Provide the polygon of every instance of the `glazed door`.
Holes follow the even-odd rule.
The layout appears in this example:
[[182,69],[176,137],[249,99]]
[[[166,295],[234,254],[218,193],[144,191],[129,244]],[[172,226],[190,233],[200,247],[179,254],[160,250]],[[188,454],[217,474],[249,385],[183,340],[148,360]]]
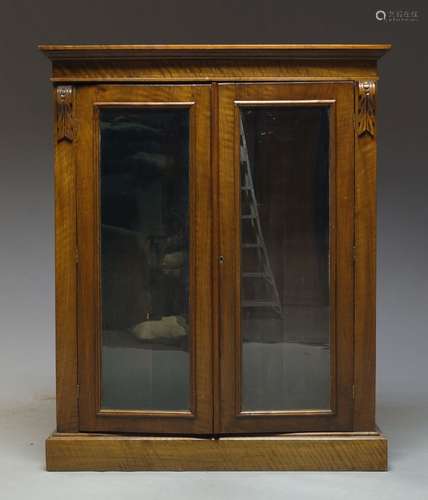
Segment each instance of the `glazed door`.
[[148,86],[101,85],[78,88],[76,107],[78,135],[76,158],[78,194],[77,212],[78,236],[78,360],[80,429],[84,431],[201,434],[212,433],[212,403],[211,244],[210,87],[202,85]]
[[221,335],[220,378],[221,405],[218,424],[219,433],[251,433],[352,430],[353,336],[353,302],[354,106],[352,83],[275,83],[271,84],[219,84],[219,212],[220,326]]

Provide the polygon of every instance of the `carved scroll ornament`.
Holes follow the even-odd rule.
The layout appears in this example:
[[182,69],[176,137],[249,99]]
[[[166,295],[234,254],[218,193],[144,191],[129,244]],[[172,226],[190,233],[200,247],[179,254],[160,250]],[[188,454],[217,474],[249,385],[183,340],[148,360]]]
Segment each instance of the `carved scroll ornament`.
[[375,136],[376,124],[375,120],[376,108],[376,85],[374,81],[361,81],[359,84],[358,107],[358,119],[357,132],[359,136],[367,133],[373,137]]
[[73,90],[72,86],[58,86],[56,90],[56,112],[57,134],[57,142],[64,140],[72,141],[74,137],[73,118]]

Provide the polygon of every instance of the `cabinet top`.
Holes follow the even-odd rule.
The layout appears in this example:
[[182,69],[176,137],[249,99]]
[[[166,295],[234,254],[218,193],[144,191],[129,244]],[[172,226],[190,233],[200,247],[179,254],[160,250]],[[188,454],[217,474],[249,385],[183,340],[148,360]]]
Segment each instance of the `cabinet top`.
[[75,45],[46,45],[39,45],[40,50],[52,61],[71,60],[87,60],[146,59],[162,58],[167,59],[211,59],[215,58],[230,59],[244,59],[263,58],[286,60],[290,59],[359,60],[377,60],[387,51],[391,48],[391,44],[278,44],[222,45]]
[[216,82],[310,80],[374,80],[378,79],[377,60],[392,47],[388,44],[357,45],[353,44],[285,44],[281,45],[42,45],[38,48],[52,61],[52,83],[99,83],[202,82]]

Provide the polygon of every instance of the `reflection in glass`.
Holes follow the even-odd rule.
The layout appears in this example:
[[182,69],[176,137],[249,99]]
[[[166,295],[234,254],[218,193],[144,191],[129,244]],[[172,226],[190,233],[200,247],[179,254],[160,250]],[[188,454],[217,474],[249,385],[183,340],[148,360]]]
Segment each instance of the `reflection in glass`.
[[101,158],[101,247],[102,345],[102,369],[101,408],[108,409],[189,410],[190,377],[189,344],[189,270],[188,197],[189,173],[188,110],[181,108],[106,108],[100,108]]
[[330,409],[329,240],[329,141],[328,108],[320,106],[308,107],[273,106],[240,108],[241,146],[241,273],[242,411],[257,411],[321,409]]

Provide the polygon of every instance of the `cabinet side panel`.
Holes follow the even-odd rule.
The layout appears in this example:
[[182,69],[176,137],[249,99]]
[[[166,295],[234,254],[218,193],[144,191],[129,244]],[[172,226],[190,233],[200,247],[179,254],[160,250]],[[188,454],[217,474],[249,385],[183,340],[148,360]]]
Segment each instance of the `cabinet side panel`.
[[76,197],[75,189],[76,185],[73,144],[74,136],[73,115],[75,100],[75,90],[70,86],[59,86],[54,89],[55,113],[55,130],[54,134],[55,154],[55,275],[56,297],[56,384],[57,428],[58,432],[74,432],[78,430],[77,379],[77,336],[76,313]]
[[375,410],[376,330],[376,147],[375,114],[376,87],[373,81],[356,83],[356,101],[357,123],[356,131],[355,214],[355,391],[354,430],[363,431],[371,431],[375,429]]

